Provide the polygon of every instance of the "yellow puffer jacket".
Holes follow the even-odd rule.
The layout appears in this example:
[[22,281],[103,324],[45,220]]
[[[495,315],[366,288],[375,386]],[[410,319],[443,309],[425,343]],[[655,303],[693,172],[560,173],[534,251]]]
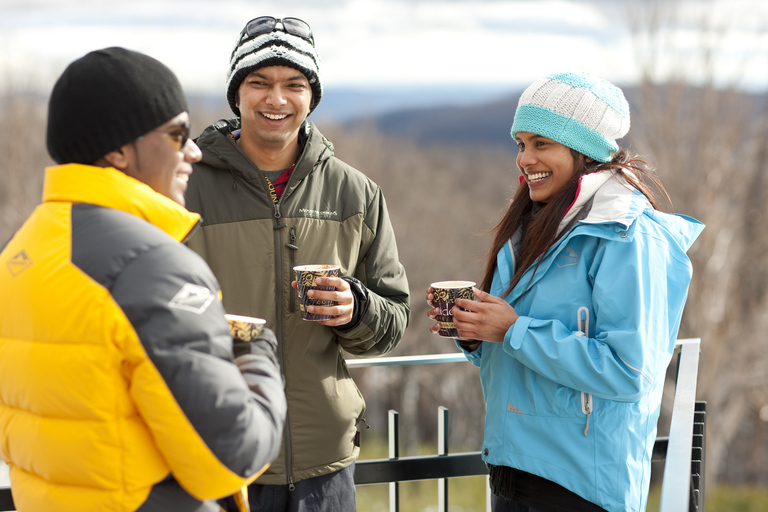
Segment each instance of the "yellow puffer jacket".
[[251,371],[261,379],[253,393],[232,359],[232,346],[216,279],[202,260],[180,242],[197,223],[200,217],[115,169],[70,164],[47,169],[42,203],[0,254],[0,455],[10,466],[13,497],[19,511],[52,511],[217,510],[213,502],[200,503],[231,494],[257,477],[278,453],[285,411],[285,401],[279,369],[274,358],[251,356]]

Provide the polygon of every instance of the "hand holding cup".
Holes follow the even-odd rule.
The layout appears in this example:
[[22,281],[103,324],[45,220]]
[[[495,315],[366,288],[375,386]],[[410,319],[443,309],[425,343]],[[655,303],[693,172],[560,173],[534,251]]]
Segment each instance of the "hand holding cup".
[[443,281],[432,283],[430,287],[432,298],[431,305],[439,310],[435,318],[439,326],[439,330],[437,332],[441,337],[456,338],[460,337],[453,320],[453,315],[451,310],[455,307],[457,298],[469,300],[474,300],[473,286],[477,283],[470,281]]
[[233,343],[233,351],[235,358],[250,351],[250,344],[258,339],[263,332],[266,320],[260,318],[230,314],[225,314],[228,324]]
[[[473,298],[456,297],[457,305],[447,309],[452,314],[454,326],[460,326],[464,336],[458,336],[458,327],[456,331],[458,340],[481,340],[491,342],[503,342],[509,329],[518,320],[518,315],[514,308],[502,298],[493,295],[476,288],[473,288]],[[430,327],[430,332],[436,334],[443,330],[444,323],[439,320],[441,311],[437,301],[437,295],[431,286],[427,293],[427,301],[434,309],[428,311],[429,318],[438,322]]]
[[339,277],[340,268],[335,265],[303,265],[294,267],[295,279],[292,285],[297,291],[301,313],[304,320],[317,322],[332,327],[344,325],[351,321],[354,310],[354,297],[347,282]]

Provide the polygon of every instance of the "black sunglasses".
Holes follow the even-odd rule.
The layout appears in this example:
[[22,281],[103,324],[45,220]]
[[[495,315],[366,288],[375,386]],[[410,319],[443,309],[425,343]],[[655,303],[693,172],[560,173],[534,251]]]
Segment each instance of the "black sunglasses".
[[298,18],[288,17],[280,19],[269,16],[263,16],[255,18],[248,22],[242,31],[241,36],[246,34],[251,37],[272,32],[276,30],[277,24],[280,23],[284,32],[291,34],[306,40],[314,46],[314,41],[311,29],[308,23]]

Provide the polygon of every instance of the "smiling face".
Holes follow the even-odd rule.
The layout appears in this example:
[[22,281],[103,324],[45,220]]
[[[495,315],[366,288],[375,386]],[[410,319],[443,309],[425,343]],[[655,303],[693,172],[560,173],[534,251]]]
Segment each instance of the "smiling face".
[[246,138],[257,145],[267,144],[275,147],[286,146],[297,138],[299,128],[309,114],[312,92],[307,78],[296,69],[284,66],[268,66],[256,70],[250,73],[241,84],[238,91],[238,105],[241,115],[242,138]]
[[157,192],[184,206],[185,202],[184,194],[186,190],[189,176],[192,172],[192,163],[198,162],[202,155],[200,150],[192,140],[187,139],[183,147],[180,147],[184,128],[189,121],[188,113],[183,112],[157,128],[145,134],[133,143],[135,151],[127,152],[126,167],[122,170],[128,175],[148,185]]
[[528,132],[517,132],[515,139],[518,145],[519,151],[516,161],[518,168],[522,173],[529,187],[530,200],[546,203],[554,197],[573,176],[575,167],[574,158],[570,148],[545,137]]

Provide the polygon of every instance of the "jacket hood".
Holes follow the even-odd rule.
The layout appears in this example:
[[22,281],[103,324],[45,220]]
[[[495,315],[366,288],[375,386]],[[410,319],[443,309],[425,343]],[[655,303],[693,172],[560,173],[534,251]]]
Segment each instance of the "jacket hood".
[[[201,162],[214,168],[242,176],[241,168],[257,168],[240,148],[231,133],[241,128],[240,118],[231,118],[220,120],[208,126],[195,141],[203,153]],[[334,155],[333,143],[322,135],[313,123],[305,121],[300,128],[299,143],[304,146],[297,161],[298,165],[293,172],[293,176],[302,179],[321,163]]]
[[178,241],[182,241],[199,222],[200,216],[189,211],[179,204],[157,192],[147,185],[113,168],[107,168],[78,164],[66,164],[47,168],[43,192],[43,202],[57,202],[86,203],[124,211],[150,222]]
[[560,230],[572,226],[575,220],[584,224],[618,223],[625,229],[629,228],[637,217],[644,213],[668,232],[670,237],[683,251],[687,251],[704,228],[703,224],[695,219],[682,215],[664,213],[653,209],[645,196],[630,184],[621,176],[609,170],[584,175],[580,178],[576,196],[560,224]]
[[581,222],[593,224],[609,222],[615,222],[621,224],[626,228],[649,205],[645,197],[621,177],[610,170],[605,170],[581,176],[574,200],[560,224],[561,228],[571,224],[574,219],[579,218]]

